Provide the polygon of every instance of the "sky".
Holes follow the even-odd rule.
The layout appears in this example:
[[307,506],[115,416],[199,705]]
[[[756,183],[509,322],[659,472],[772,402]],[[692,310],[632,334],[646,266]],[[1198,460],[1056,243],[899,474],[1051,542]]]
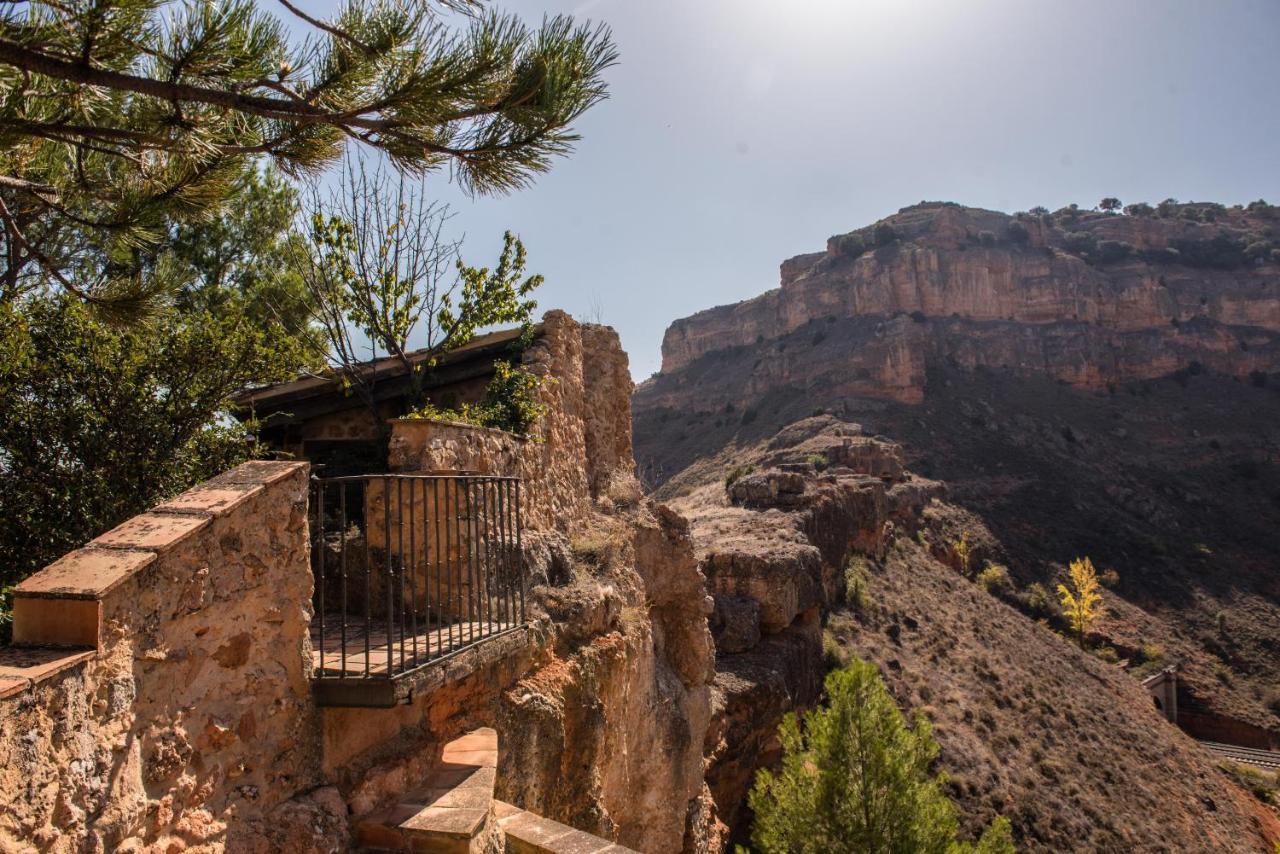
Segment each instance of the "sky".
[[607,75],[611,97],[587,113],[575,127],[583,137],[575,153],[517,195],[472,199],[459,192],[441,171],[427,178],[431,194],[452,204],[469,265],[492,264],[507,228],[519,234],[528,249],[529,270],[547,277],[538,294],[540,309],[558,308],[617,329],[638,382],[659,369],[661,336],[670,321],[709,307],[746,299],[778,285],[778,264],[793,255],[821,250],[829,236],[850,231],[922,200],[944,200],[1011,212],[1036,206],[1094,205],[1105,195],[1127,202],[1280,200],[1280,0],[1072,0],[576,0],[498,0],[493,4],[536,25],[544,14],[566,13],[610,25],[622,59]]

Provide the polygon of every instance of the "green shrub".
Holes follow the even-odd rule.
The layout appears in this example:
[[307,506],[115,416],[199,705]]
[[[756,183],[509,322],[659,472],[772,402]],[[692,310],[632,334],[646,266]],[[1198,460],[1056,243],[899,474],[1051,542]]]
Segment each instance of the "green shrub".
[[836,242],[836,249],[839,254],[847,258],[856,258],[863,254],[867,249],[866,242],[860,234],[856,233],[840,236]]
[[986,592],[998,598],[1006,599],[1012,597],[1015,590],[1007,568],[999,564],[988,562],[986,566],[977,576],[977,584]]
[[895,242],[898,238],[896,231],[892,225],[888,223],[883,222],[875,226],[874,232],[874,239],[876,246],[882,247],[887,246]]
[[[1219,768],[1235,781],[1239,785],[1247,790],[1260,801],[1275,807],[1280,807],[1280,774],[1270,773],[1261,769],[1228,760],[1224,760],[1219,763]],[[1277,843],[1277,851],[1280,852],[1280,843]]]
[[1028,242],[1030,238],[1030,232],[1022,222],[1014,221],[1007,226],[1006,232],[1008,239],[1012,242],[1018,244],[1024,244]]
[[12,598],[14,586],[8,586],[0,587],[0,647],[8,645],[12,639],[13,605]]
[[1098,242],[1090,256],[1090,262],[1101,264],[1116,263],[1129,257],[1134,252],[1134,247],[1127,242],[1111,240],[1103,240]]
[[1112,664],[1117,664],[1120,659],[1118,652],[1113,647],[1104,645],[1092,650],[1097,657],[1106,662]]
[[1039,582],[1034,582],[1026,588],[1022,598],[1027,612],[1037,618],[1048,618],[1056,613],[1055,601],[1051,596],[1047,588]]
[[[784,758],[778,771],[760,770],[748,801],[756,817],[752,830],[752,844],[766,854],[789,852],[852,854],[856,852],[920,852],[924,854],[957,854],[975,849],[958,841],[957,811],[941,789],[946,777],[929,770],[939,752],[928,721],[919,713],[909,728],[873,664],[854,659],[847,668],[831,672],[824,681],[828,704],[805,715],[802,723],[793,712],[787,715],[779,729]],[[985,831],[975,850],[987,854],[1014,852],[1008,821],[998,817]]]
[[724,482],[726,488],[731,486],[743,477],[752,473],[756,468],[752,465],[739,465],[730,470],[726,476]]
[[847,603],[857,611],[864,611],[870,603],[869,588],[869,577],[867,560],[860,556],[849,557],[845,570],[845,598]]
[[1084,255],[1091,254],[1094,250],[1096,246],[1096,240],[1093,234],[1089,232],[1068,232],[1063,239],[1063,246],[1069,252],[1079,255]]
[[849,662],[851,655],[842,645],[834,634],[829,630],[824,630],[822,637],[822,650],[824,666],[827,671],[835,670],[846,666]]
[[987,230],[981,230],[978,235],[978,239],[981,244],[986,247],[994,247],[997,241],[994,232]]
[[1160,645],[1150,642],[1144,642],[1139,651],[1144,662],[1149,662],[1158,664],[1163,662],[1165,658],[1165,653],[1163,649]]
[[519,435],[527,435],[533,424],[546,410],[538,401],[543,379],[506,360],[494,362],[495,373],[488,386],[483,400],[476,404],[464,403],[456,407],[438,406],[428,403],[411,412],[407,417],[424,419],[462,422],[502,430]]
[[1188,266],[1200,268],[1230,270],[1245,266],[1250,260],[1245,254],[1246,242],[1222,233],[1208,239],[1188,238],[1179,238],[1171,241],[1172,247],[1180,253],[1180,262]]

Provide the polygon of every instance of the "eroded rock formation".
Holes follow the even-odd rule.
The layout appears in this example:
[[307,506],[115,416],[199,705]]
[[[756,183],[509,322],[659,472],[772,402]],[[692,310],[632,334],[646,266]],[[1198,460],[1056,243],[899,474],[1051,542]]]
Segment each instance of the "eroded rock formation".
[[941,766],[952,778],[948,792],[960,805],[966,831],[975,835],[997,813],[1012,819],[1020,850],[1094,849],[1255,850],[1280,831],[1276,817],[1217,772],[1213,758],[1162,719],[1136,681],[1114,665],[1103,664],[990,595],[959,571],[953,544],[962,529],[990,556],[1000,547],[981,522],[947,501],[944,485],[902,470],[902,448],[827,415],[799,421],[774,438],[734,452],[737,465],[756,469],[726,485],[707,476],[670,503],[687,516],[715,603],[713,622],[717,653],[711,724],[706,741],[707,779],[719,816],[741,840],[750,828],[745,799],[757,769],[778,761],[777,725],[787,712],[804,710],[818,701],[822,676],[833,659],[853,654],[877,663],[900,706],[930,718],[942,749]]
[[1085,387],[1163,376],[1194,362],[1240,376],[1275,364],[1280,347],[1280,261],[1269,253],[1278,219],[1274,207],[1222,211],[1213,221],[1096,214],[1015,217],[953,205],[921,203],[868,228],[831,238],[825,252],[801,256],[782,263],[780,288],[738,304],[710,309],[672,323],[664,339],[662,374],[646,393],[655,403],[678,398],[682,379],[712,368],[704,359],[725,367],[716,354],[738,348],[753,350],[758,359],[744,376],[731,376],[715,402],[742,404],[784,381],[801,387],[825,383],[850,393],[918,403],[923,397],[928,363],[941,361],[1043,375]]

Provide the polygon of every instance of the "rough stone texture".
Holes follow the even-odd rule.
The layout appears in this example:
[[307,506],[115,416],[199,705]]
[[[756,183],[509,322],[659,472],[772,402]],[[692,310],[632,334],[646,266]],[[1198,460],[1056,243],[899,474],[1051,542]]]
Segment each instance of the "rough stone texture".
[[730,501],[734,504],[756,509],[775,507],[798,506],[803,500],[805,485],[805,477],[797,472],[779,471],[775,470],[744,476],[733,483],[727,488]]
[[750,827],[745,802],[757,769],[774,766],[781,759],[781,746],[776,734],[785,713],[811,707],[819,698],[824,670],[822,659],[821,628],[816,608],[779,634],[768,636],[752,649],[734,654],[717,654],[717,672],[713,692],[713,717],[706,739],[707,779],[719,819],[743,839]]
[[463,470],[522,477],[523,522],[527,528],[568,531],[586,518],[593,497],[619,474],[628,475],[635,469],[631,449],[630,379],[627,359],[612,328],[580,324],[563,312],[552,311],[543,316],[542,333],[524,354],[525,367],[544,379],[538,395],[545,412],[526,439],[501,431],[447,422],[406,419],[394,420],[390,448],[390,464],[393,471],[416,472]]
[[[1269,369],[1280,359],[1280,262],[1273,260],[1229,270],[1193,268],[1167,260],[1147,262],[1135,254],[1122,261],[1093,265],[1064,248],[1066,228],[1046,228],[1027,219],[1033,237],[1023,244],[1004,238],[1012,219],[1005,215],[953,205],[919,205],[883,220],[897,230],[900,240],[853,257],[842,255],[835,237],[826,254],[802,256],[782,265],[782,287],[732,306],[720,306],[674,322],[663,339],[663,374],[641,386],[636,410],[717,411],[755,407],[777,389],[823,388],[824,397],[873,397],[922,402],[929,367],[942,364],[1044,376],[1089,389],[1168,375],[1195,363],[1236,376]],[[1069,229],[1147,250],[1162,250],[1178,239],[1261,238],[1275,223],[1259,214],[1231,211],[1214,224],[1101,215],[1086,216]],[[1002,237],[992,246],[978,245],[983,229]]]
[[753,647],[761,640],[761,610],[759,601],[751,597],[727,594],[718,594],[714,596],[715,606],[711,626],[717,654],[743,652]]
[[[100,592],[102,631],[98,654],[60,676],[0,702],[0,846],[11,851],[26,845],[49,851],[110,850],[222,850],[229,830],[272,813],[293,794],[317,784],[319,767],[308,681],[310,663],[307,636],[311,588],[306,529],[306,466],[299,463],[231,472],[229,481],[257,480],[260,489],[248,490],[231,506],[215,495],[206,511],[194,497],[182,502],[185,515],[148,514],[145,522],[128,523],[102,539],[116,547],[155,549],[155,560],[135,563],[126,578],[107,572]],[[83,591],[92,585],[88,574],[74,582]]]
[[507,692],[498,728],[504,741],[499,766],[499,796],[532,811],[646,852],[679,851],[688,836],[690,851],[706,851],[704,834],[715,829],[695,806],[703,794],[702,740],[709,721],[713,649],[706,623],[710,605],[683,520],[663,508],[634,510],[617,529],[617,552],[610,562],[564,591],[534,591],[546,601],[581,601],[570,612],[609,626],[604,632],[562,634],[549,659]]
[[350,849],[351,833],[346,804],[336,786],[324,786],[287,801],[262,818],[255,818],[232,828],[228,835],[227,850],[247,854],[274,854],[279,851],[294,854],[340,854]]
[[[745,396],[773,381],[780,366],[801,386],[822,377],[848,386],[851,392],[916,402],[923,397],[924,365],[933,359],[1040,374],[1088,387],[1165,375],[1194,360],[1238,376],[1274,362],[1280,342],[1280,265],[1274,262],[1227,271],[1144,261],[1137,257],[1096,267],[1064,249],[1064,232],[1031,222],[1031,239],[1022,245],[1002,238],[995,246],[975,245],[982,230],[1004,237],[1012,218],[1002,214],[950,205],[919,205],[887,219],[901,240],[850,259],[841,254],[835,237],[824,254],[802,256],[783,264],[781,288],[742,303],[710,309],[672,323],[663,341],[663,374],[674,374],[712,353],[804,332],[815,341],[812,347],[793,346],[758,365],[750,381],[735,391]],[[1096,215],[1070,227],[1101,239],[1127,241],[1137,250],[1163,249],[1179,238],[1208,239],[1220,234],[1236,237],[1265,232],[1272,224],[1255,213],[1231,211],[1214,224]],[[846,337],[823,333],[828,319],[877,318],[856,328],[858,347],[851,349],[816,339]],[[901,316],[916,312],[923,323]]]

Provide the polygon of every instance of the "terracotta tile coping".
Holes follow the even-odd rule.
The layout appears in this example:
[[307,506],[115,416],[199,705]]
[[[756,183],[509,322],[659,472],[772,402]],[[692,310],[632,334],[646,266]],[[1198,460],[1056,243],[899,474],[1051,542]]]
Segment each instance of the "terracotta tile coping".
[[163,554],[207,526],[215,518],[224,516],[244,502],[260,494],[264,488],[306,468],[307,463],[250,461],[199,485],[151,510],[134,517],[100,536],[84,547],[64,556],[19,584],[14,591],[15,598],[100,599]]
[[96,650],[72,650],[52,648],[26,648],[8,647],[0,650],[0,699],[5,699],[28,689],[94,657]]
[[114,589],[130,577],[155,561],[157,555],[154,551],[122,548],[101,548],[85,547],[69,553],[19,584],[15,589],[15,598],[97,599]]

